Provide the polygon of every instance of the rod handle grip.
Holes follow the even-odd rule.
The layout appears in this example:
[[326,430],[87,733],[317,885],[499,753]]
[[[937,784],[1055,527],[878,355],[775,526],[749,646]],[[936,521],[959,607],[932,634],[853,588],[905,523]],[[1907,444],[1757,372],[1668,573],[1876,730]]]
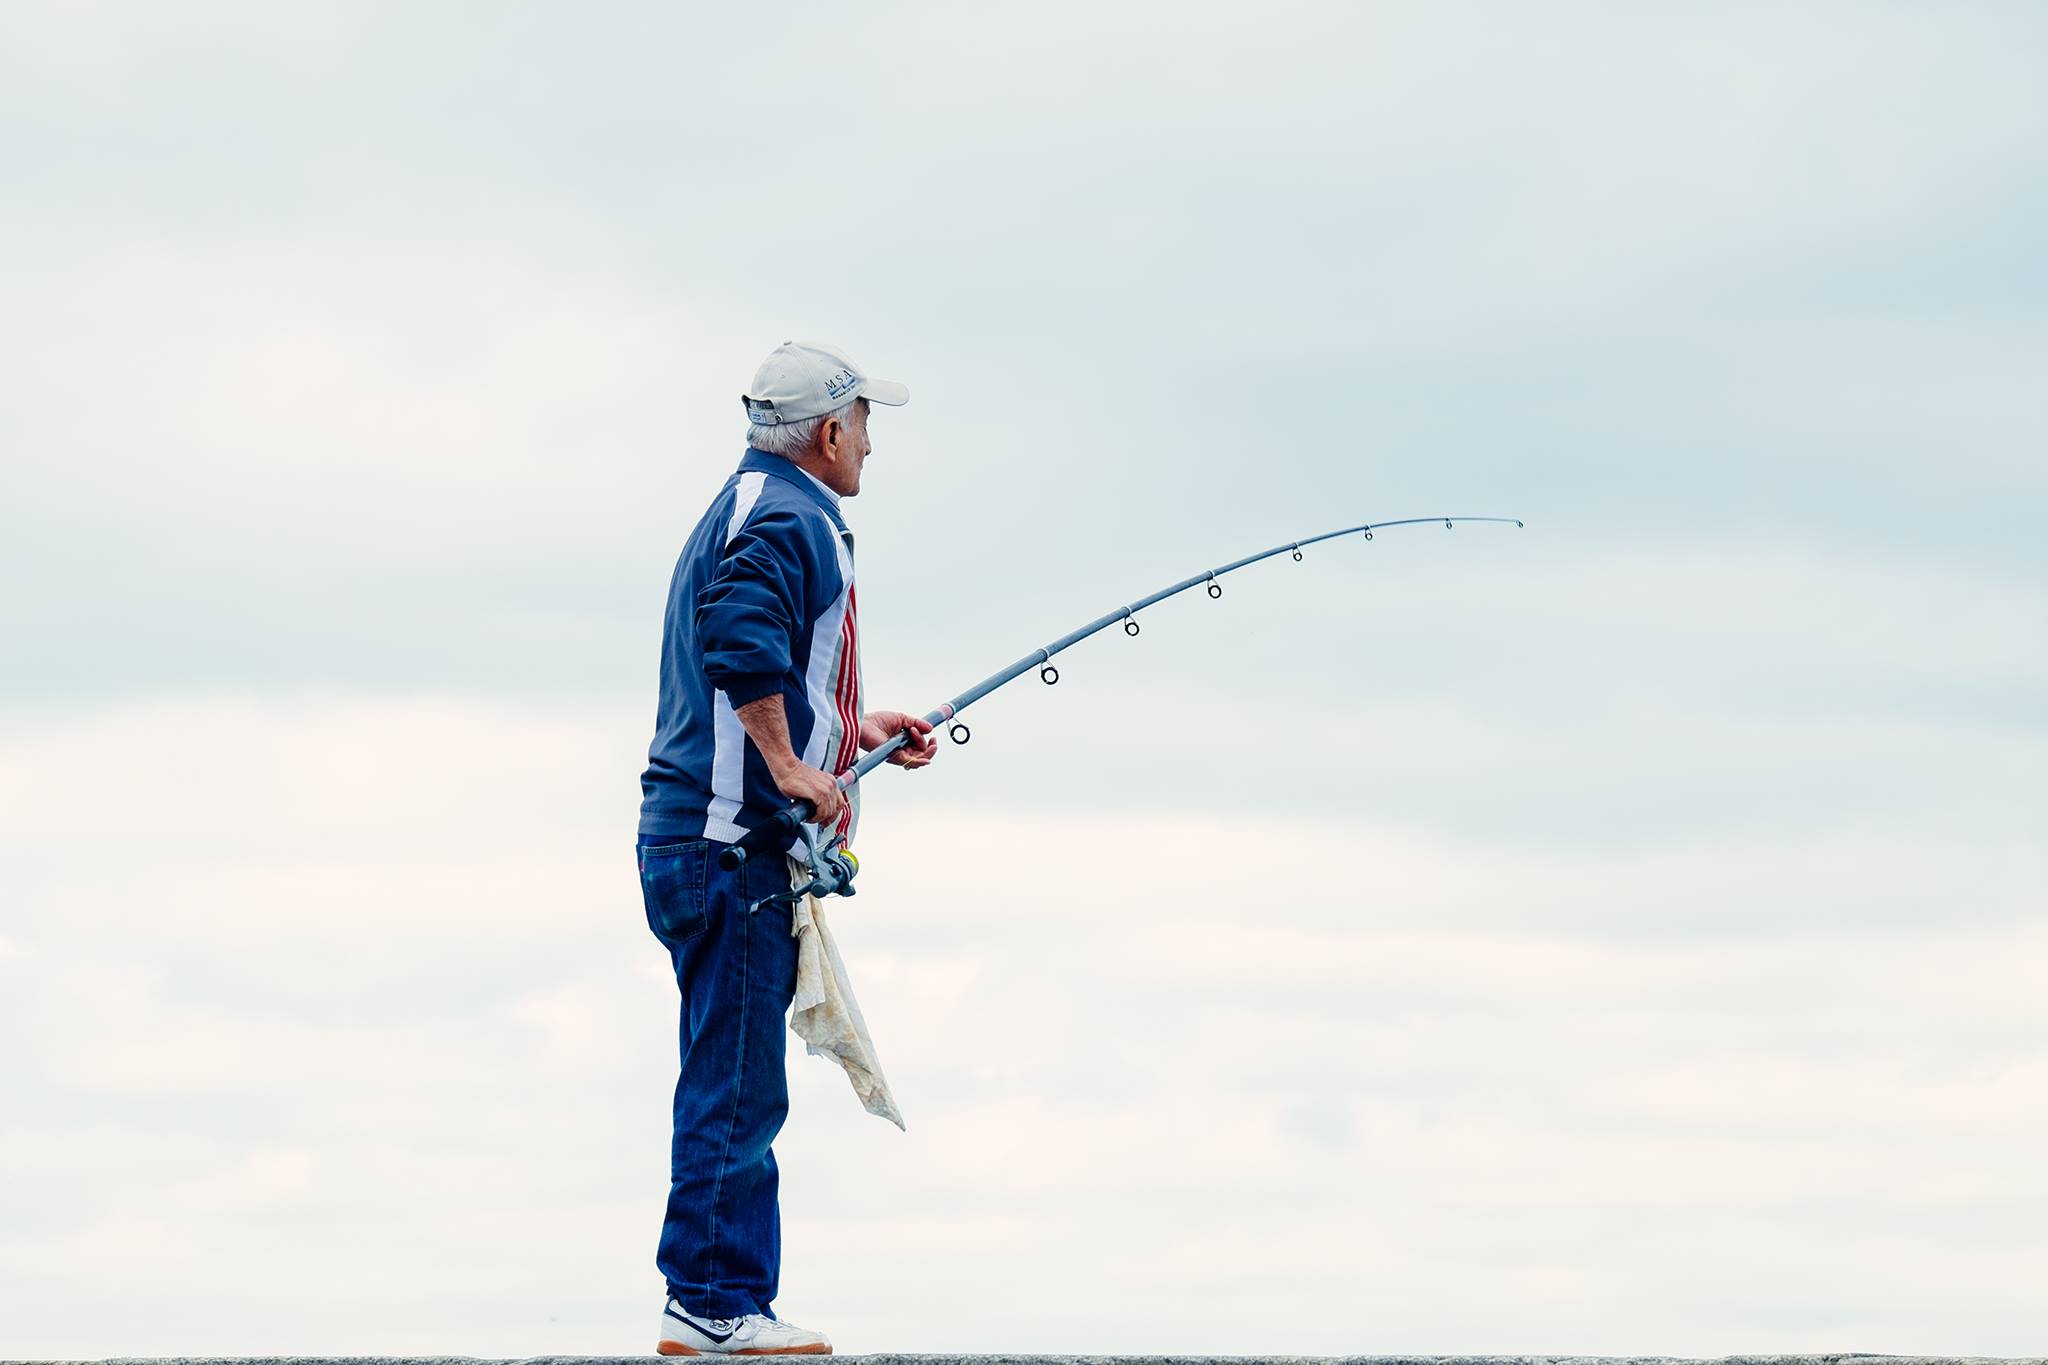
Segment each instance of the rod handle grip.
[[736,871],[753,857],[780,850],[799,834],[799,826],[813,813],[810,803],[800,800],[794,802],[745,834],[740,840],[721,849],[717,857],[718,866],[724,871]]

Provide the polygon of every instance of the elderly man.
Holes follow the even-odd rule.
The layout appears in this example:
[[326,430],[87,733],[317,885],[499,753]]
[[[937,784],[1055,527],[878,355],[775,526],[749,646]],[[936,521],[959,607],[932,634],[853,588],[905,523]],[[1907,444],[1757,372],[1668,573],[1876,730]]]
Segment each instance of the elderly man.
[[744,400],[750,423],[747,452],[688,538],[673,575],[665,616],[657,725],[645,774],[637,853],[648,925],[669,951],[681,997],[681,1071],[674,1095],[671,1182],[656,1261],[669,1289],[657,1349],[665,1354],[829,1354],[826,1337],[775,1319],[781,1230],[773,1142],[788,1112],[783,1022],[794,992],[798,950],[788,903],[754,904],[790,885],[783,860],[756,857],[734,873],[719,869],[716,852],[794,798],[809,802],[819,831],[844,841],[857,820],[858,788],[842,793],[834,779],[867,750],[908,729],[913,738],[890,759],[912,769],[930,761],[936,747],[927,722],[901,711],[862,712],[852,538],[840,502],[860,492],[871,403],[906,404],[905,386],[872,378],[833,346],[791,342],[768,355]]

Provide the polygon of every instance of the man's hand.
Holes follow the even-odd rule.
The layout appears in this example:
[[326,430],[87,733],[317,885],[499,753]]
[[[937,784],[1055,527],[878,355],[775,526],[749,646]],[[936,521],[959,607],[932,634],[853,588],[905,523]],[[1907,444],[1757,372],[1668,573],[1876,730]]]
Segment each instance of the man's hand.
[[825,826],[836,821],[844,805],[844,797],[835,779],[822,771],[794,759],[771,772],[777,787],[787,798],[809,802],[813,808],[811,823]]
[[735,708],[735,714],[761,754],[780,792],[789,798],[809,802],[813,807],[812,823],[826,825],[837,819],[845,801],[834,778],[803,763],[792,750],[783,699],[779,693],[758,698]]
[[907,729],[913,736],[887,759],[888,763],[911,769],[922,767],[931,761],[937,750],[930,723],[918,716],[898,711],[874,711],[864,716],[860,729],[860,743],[863,750],[873,750]]

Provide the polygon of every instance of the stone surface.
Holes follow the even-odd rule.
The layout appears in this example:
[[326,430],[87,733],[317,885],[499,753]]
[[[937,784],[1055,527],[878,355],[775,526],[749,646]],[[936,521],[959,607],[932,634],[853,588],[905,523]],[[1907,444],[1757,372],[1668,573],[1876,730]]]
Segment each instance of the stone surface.
[[[2048,1357],[1978,1357],[1898,1356],[1848,1353],[1830,1354],[1733,1356],[1717,1358],[1549,1356],[1400,1356],[1286,1357],[937,1354],[877,1354],[836,1358],[871,1365],[2048,1365]],[[540,1356],[515,1361],[457,1357],[329,1357],[113,1358],[99,1362],[67,1361],[0,1361],[0,1365],[628,1365],[673,1364],[658,1356]]]

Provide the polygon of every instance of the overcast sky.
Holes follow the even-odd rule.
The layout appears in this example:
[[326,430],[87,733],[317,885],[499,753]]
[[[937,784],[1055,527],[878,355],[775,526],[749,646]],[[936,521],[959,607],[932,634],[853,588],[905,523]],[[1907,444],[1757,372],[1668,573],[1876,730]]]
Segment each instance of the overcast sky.
[[1587,1352],[1857,1351],[2040,1354],[2048,1315],[2048,611],[2048,262],[2048,12],[2016,4],[727,6],[11,4],[0,21],[0,1355],[643,1352],[652,1347],[675,1025],[666,957],[645,929],[630,853],[669,566],[741,450],[738,397],[763,353],[789,336],[832,339],[914,398],[877,415],[857,530],[870,704],[922,710],[1090,616],[1213,563],[1358,520],[1444,514],[1524,517],[1528,528],[1419,526],[1280,558],[1073,651],[1054,690],[1027,678],[975,708],[973,744],[867,790],[861,896],[830,911],[909,1132],[864,1115],[835,1067],[792,1055],[782,1312],[852,1351]]

